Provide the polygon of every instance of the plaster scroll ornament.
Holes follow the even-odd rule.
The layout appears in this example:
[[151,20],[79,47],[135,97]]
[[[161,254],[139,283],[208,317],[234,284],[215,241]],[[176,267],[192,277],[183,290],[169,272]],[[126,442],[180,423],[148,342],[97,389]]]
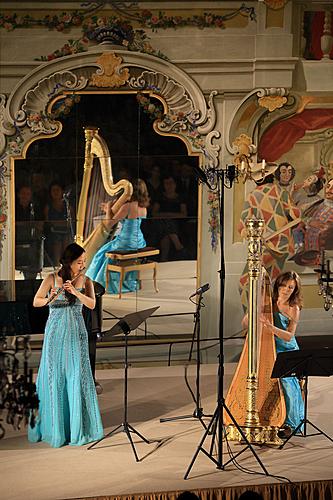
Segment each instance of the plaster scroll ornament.
[[179,115],[183,116],[187,115],[192,111],[193,107],[191,99],[188,96],[183,86],[161,73],[157,73],[152,71],[144,71],[136,78],[134,77],[129,80],[130,87],[136,89],[151,91],[152,95],[162,96],[167,106],[168,113],[174,115]]
[[118,56],[112,52],[105,52],[97,59],[97,63],[100,67],[91,77],[89,82],[91,86],[102,88],[109,87],[113,88],[120,87],[126,84],[130,76],[128,68],[122,67],[122,58]]
[[48,109],[48,105],[57,95],[62,94],[64,90],[70,90],[74,91],[83,89],[87,84],[87,77],[79,76],[70,71],[63,71],[52,75],[39,81],[35,87],[27,92],[25,98],[22,109],[26,116],[26,123],[32,132],[46,134],[55,133],[59,128],[60,124],[56,121]]
[[[10,115],[7,106],[7,98],[4,94],[0,94],[0,157],[6,150],[6,148],[15,153],[15,151],[13,151],[14,145],[17,141],[16,140],[19,135],[19,127],[22,123],[25,123],[25,114],[21,110],[14,115],[13,119]],[[11,139],[7,140],[9,136]]]
[[320,153],[320,164],[323,165],[325,172],[326,179],[328,180],[333,178],[333,142],[331,138],[329,139],[331,140],[326,141],[324,145],[322,147]]

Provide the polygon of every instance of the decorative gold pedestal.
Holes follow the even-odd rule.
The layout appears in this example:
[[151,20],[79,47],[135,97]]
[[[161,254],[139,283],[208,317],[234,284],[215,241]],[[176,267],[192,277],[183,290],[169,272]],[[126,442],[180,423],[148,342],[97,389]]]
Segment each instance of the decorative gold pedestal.
[[[268,444],[278,446],[282,445],[283,442],[278,436],[279,427],[261,426],[259,425],[254,427],[244,426],[240,427],[245,436],[249,443],[254,444],[261,444],[259,445]],[[226,429],[226,436],[227,440],[240,442],[244,441],[242,436],[238,429],[233,425],[229,425]]]

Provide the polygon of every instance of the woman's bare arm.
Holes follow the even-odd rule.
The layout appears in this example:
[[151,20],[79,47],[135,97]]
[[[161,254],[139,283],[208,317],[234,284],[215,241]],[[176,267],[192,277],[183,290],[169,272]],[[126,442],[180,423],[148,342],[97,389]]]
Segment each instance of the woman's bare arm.
[[103,219],[103,224],[106,229],[110,231],[115,224],[121,220],[125,218],[128,212],[128,204],[126,203],[123,205],[121,207],[116,213],[116,214],[113,213],[112,208],[113,203],[112,202],[108,202],[105,210],[106,214],[104,221]]
[[295,336],[296,330],[300,315],[300,310],[298,306],[295,306],[291,308],[290,314],[287,315],[289,322],[287,330],[283,330],[264,320],[263,323],[271,330],[273,334],[285,341],[289,341]]
[[[55,275],[51,274],[44,279],[36,293],[33,302],[33,306],[36,307],[42,307],[46,305],[51,297],[56,294],[56,290],[57,289],[53,288],[54,276]],[[51,289],[51,293],[50,298],[46,296]]]

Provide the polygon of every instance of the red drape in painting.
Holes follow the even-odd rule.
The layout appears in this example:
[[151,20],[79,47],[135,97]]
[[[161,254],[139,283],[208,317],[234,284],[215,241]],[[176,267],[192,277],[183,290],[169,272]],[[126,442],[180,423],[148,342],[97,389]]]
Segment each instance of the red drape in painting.
[[333,109],[313,109],[307,110],[286,120],[281,121],[274,125],[268,130],[264,134],[260,142],[258,151],[259,157],[272,162],[277,160],[285,153],[289,151],[298,140],[304,136],[307,130],[315,130],[327,127],[333,127]]

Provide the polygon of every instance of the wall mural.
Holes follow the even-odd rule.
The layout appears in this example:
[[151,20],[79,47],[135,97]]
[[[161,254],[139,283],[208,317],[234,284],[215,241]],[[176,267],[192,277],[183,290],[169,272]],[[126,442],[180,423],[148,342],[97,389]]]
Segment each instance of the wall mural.
[[[325,103],[321,98],[312,97],[310,101],[295,93],[288,93],[285,89],[254,90],[235,113],[232,121],[229,148],[234,150],[235,162],[239,167],[240,159],[247,156],[254,172],[251,178],[253,182],[240,185],[243,193],[242,197],[236,195],[235,229],[243,239],[246,235],[245,220],[252,217],[263,219],[265,224],[264,237],[263,264],[273,280],[292,261],[299,266],[301,271],[308,267],[318,267],[321,261],[323,251],[328,252],[333,250],[333,98],[327,98]],[[242,303],[245,309],[247,302],[247,267],[245,267],[240,280]],[[244,133],[232,140],[232,134],[243,129]],[[265,173],[261,169],[262,159],[266,162]],[[245,130],[252,132],[251,136],[246,134]],[[257,170],[253,156],[258,163]],[[257,149],[253,143],[259,144]]]

